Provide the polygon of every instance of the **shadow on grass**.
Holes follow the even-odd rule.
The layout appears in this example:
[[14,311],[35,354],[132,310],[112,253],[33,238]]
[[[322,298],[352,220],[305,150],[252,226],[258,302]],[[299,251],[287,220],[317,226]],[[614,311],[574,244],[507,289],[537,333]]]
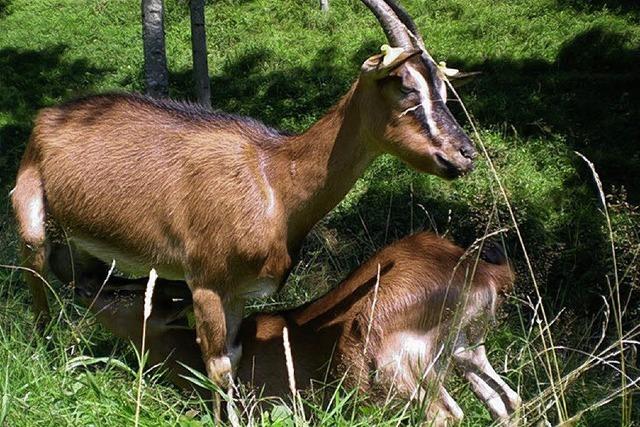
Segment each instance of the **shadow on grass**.
[[[356,78],[361,65],[368,56],[375,54],[378,49],[376,42],[372,40],[364,43],[347,63],[337,61],[335,47],[328,47],[320,51],[308,66],[296,66],[289,69],[265,72],[263,68],[276,57],[274,52],[262,49],[251,51],[225,65],[223,69],[213,75],[211,79],[212,105],[217,109],[258,118],[268,124],[294,131],[301,131],[315,119],[326,112],[349,88]],[[192,90],[192,76],[190,70],[178,73],[172,73],[170,77],[175,95],[181,97],[193,98]]]
[[94,84],[103,76],[106,71],[95,67],[83,59],[69,61],[64,58],[66,46],[59,45],[38,50],[27,50],[10,48],[0,49],[0,112],[6,119],[6,123],[0,129],[0,179],[3,183],[12,182],[20,155],[29,136],[33,118],[39,109],[56,103],[62,100],[91,90]]
[[[631,46],[626,35],[595,27],[564,43],[555,61],[550,63],[533,58],[524,61],[492,60],[476,64],[466,63],[460,67],[484,71],[483,76],[472,86],[471,96],[467,96],[470,109],[483,125],[510,126],[521,136],[545,137],[554,134],[564,136],[568,149],[581,152],[593,162],[603,182],[605,192],[620,195],[608,201],[626,217],[615,226],[618,230],[616,241],[620,265],[629,265],[631,278],[639,272],[630,259],[638,243],[639,215],[631,213],[640,201],[640,96],[640,46]],[[562,223],[555,229],[554,246],[533,246],[535,263],[548,263],[547,288],[558,289],[558,299],[584,312],[599,309],[599,295],[607,295],[606,275],[612,273],[610,250],[591,172],[576,155],[573,160],[579,175],[563,184],[562,203],[571,208],[562,214]],[[530,242],[537,242],[535,230],[522,227]],[[540,164],[550,161],[541,157]],[[630,291],[627,282],[624,292]]]
[[[30,133],[34,116],[39,109],[76,95],[91,91],[95,83],[100,80],[106,71],[93,66],[87,60],[79,59],[70,61],[64,58],[66,46],[57,45],[51,47],[35,50],[5,48],[0,50],[0,237],[4,244],[10,233],[12,216],[8,200],[8,191],[14,185],[17,168],[25,145]],[[15,248],[4,246],[0,250],[0,260],[12,259]]]
[[9,7],[11,3],[11,0],[0,0],[0,18],[7,16]]
[[483,125],[487,124],[512,126],[522,136],[557,134],[564,135],[570,148],[581,152],[594,162],[606,185],[625,186],[632,202],[640,202],[640,151],[637,146],[640,139],[640,77],[640,47],[629,48],[627,36],[594,27],[566,43],[554,62],[550,63],[532,58],[524,61],[492,60],[475,64],[467,63],[460,66],[470,69],[482,70],[484,74],[473,87],[473,93],[468,103],[472,111]]
[[640,3],[636,0],[557,0],[558,7],[571,8],[575,10],[588,13],[605,9],[620,14],[632,14],[636,19],[640,19]]

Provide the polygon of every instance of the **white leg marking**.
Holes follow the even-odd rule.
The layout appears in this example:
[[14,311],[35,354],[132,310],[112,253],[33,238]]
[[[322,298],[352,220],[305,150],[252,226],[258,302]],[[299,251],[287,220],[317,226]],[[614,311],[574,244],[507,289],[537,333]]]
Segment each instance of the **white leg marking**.
[[521,398],[497,373],[492,366],[487,358],[485,346],[483,345],[473,349],[474,358],[472,359],[477,363],[476,367],[486,376],[496,383],[502,393],[500,393],[507,406],[510,413],[514,412],[521,404]]
[[487,406],[493,417],[497,419],[504,419],[517,410],[521,403],[521,399],[517,393],[497,374],[486,357],[486,351],[484,345],[479,345],[474,348],[468,348],[465,335],[461,334],[458,339],[454,353],[454,359],[456,363],[462,367],[464,377],[470,382],[474,392]]
[[229,357],[225,355],[225,356],[211,358],[208,360],[206,365],[209,378],[216,382],[219,387],[223,388],[228,387],[233,380],[232,367],[231,361]]
[[28,222],[25,230],[30,238],[38,240],[44,239],[45,235],[44,224],[45,218],[43,202],[40,197],[34,197],[29,200],[27,208]]
[[464,415],[463,411],[457,403],[451,396],[445,388],[441,384],[440,389],[440,396],[443,403],[456,420],[460,421],[463,419]]

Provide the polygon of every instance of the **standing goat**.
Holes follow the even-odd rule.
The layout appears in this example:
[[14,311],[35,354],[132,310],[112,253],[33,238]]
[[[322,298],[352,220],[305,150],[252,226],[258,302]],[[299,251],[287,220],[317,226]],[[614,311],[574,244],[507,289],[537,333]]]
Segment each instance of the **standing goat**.
[[[186,281],[192,294],[198,340],[209,377],[221,386],[228,382],[242,349],[234,345],[246,298],[273,294],[286,279],[302,242],[311,228],[343,198],[373,159],[383,153],[393,154],[418,170],[451,179],[471,170],[476,153],[471,142],[446,107],[446,82],[443,74],[427,52],[411,18],[392,0],[362,0],[376,15],[394,49],[367,59],[350,91],[322,118],[301,135],[285,135],[253,119],[206,111],[195,105],[134,95],[99,95],[80,99],[40,111],[19,169],[12,201],[19,228],[25,266],[41,275],[46,268],[48,248],[45,223],[55,223],[70,238],[76,259],[93,257],[109,263],[114,259],[119,270],[133,276],[146,275],[152,266],[162,278]],[[36,316],[43,322],[49,312],[44,285],[38,276],[27,271],[25,278],[33,293]]]
[[[263,389],[265,395],[286,396],[289,392],[283,347],[283,327],[288,328],[297,385],[307,389],[313,381],[319,382],[344,380],[345,387],[357,388],[379,398],[393,394],[400,398],[425,403],[428,388],[432,386],[437,397],[426,405],[426,417],[438,425],[463,417],[462,411],[442,385],[450,357],[495,419],[505,420],[520,406],[520,397],[498,375],[487,360],[483,340],[488,320],[495,312],[499,294],[511,290],[514,276],[501,250],[496,247],[485,250],[482,259],[472,256],[465,257],[464,251],[449,241],[428,233],[419,233],[403,239],[379,251],[328,294],[300,308],[271,314],[257,314],[243,321],[238,338],[244,350],[238,368],[238,380]],[[147,330],[147,339],[151,364],[164,362],[174,382],[183,387],[189,384],[183,377],[187,372],[178,362],[203,370],[194,339],[196,333],[188,327],[185,312],[190,303],[188,289],[175,286],[157,286]],[[90,305],[98,320],[116,335],[140,345],[145,282],[141,280],[107,284],[107,288],[97,292],[106,270],[94,269],[94,278],[78,284],[81,300]],[[174,289],[174,294],[161,293],[166,289]]]

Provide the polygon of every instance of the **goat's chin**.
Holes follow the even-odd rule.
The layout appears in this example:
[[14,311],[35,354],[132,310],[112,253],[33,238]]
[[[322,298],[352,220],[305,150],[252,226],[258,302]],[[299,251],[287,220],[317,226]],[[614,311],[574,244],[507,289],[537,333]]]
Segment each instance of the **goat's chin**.
[[448,180],[452,180],[457,178],[465,174],[473,169],[473,164],[471,163],[467,165],[461,165],[457,162],[453,161],[445,155],[440,153],[435,153],[434,157],[437,168],[436,175],[444,179]]
[[410,167],[419,172],[428,174],[433,175],[445,180],[453,180],[461,176],[463,173],[462,171],[456,168],[444,167],[439,164],[432,161],[426,161],[424,162],[407,162]]
[[406,156],[400,157],[403,162],[412,169],[416,170],[417,172],[424,173],[437,176],[441,176],[440,172],[440,168],[431,155],[422,155],[420,156]]

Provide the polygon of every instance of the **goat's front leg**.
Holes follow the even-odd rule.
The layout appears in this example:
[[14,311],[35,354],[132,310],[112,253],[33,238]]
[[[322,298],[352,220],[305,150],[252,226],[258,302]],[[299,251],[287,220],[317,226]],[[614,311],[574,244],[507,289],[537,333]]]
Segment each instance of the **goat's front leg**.
[[443,385],[438,385],[438,395],[429,404],[426,411],[426,421],[423,425],[431,427],[445,427],[459,424],[464,419],[464,414],[461,408],[448,392]]
[[426,390],[421,387],[418,399],[421,401],[430,400],[425,410],[425,422],[420,425],[427,427],[445,427],[459,424],[463,420],[464,414],[461,408],[442,385],[439,385],[437,395],[430,399]]
[[440,400],[444,406],[451,415],[454,420],[458,422],[462,421],[464,414],[461,408],[453,398],[448,392],[442,384],[439,387],[440,397],[439,395]]
[[[232,360],[239,357],[228,354],[227,342],[233,342],[236,337],[228,338],[228,333],[225,309],[221,295],[216,291],[197,282],[190,283],[192,292],[197,341],[202,351],[203,359],[209,379],[220,388],[228,391],[233,384],[233,371]],[[214,392],[214,414],[219,422],[221,419],[221,402],[218,394]]]
[[463,376],[469,381],[474,392],[487,406],[493,418],[500,420],[507,420],[511,414],[515,412],[521,405],[521,399],[517,393],[500,377],[491,365],[487,358],[484,345],[469,346],[463,332],[456,342],[456,347],[454,350],[454,361],[462,370]]
[[[458,404],[448,392],[443,384],[446,376],[446,372],[439,372],[438,362],[428,369],[436,369],[436,373],[427,371],[422,376],[420,381],[417,399],[422,402],[429,401],[426,410],[427,425],[437,427],[454,425],[460,423],[464,417],[464,413]],[[431,388],[434,392],[431,397],[427,389],[429,383],[431,383]]]

